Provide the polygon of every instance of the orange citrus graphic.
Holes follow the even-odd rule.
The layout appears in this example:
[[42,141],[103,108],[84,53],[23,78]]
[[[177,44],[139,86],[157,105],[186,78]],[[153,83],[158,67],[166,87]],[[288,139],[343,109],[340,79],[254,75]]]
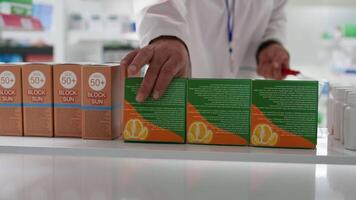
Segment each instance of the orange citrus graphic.
[[126,123],[124,131],[124,138],[128,140],[144,140],[147,138],[148,134],[148,130],[139,119],[131,119]]
[[251,138],[251,143],[254,145],[273,146],[274,146],[277,144],[278,140],[278,134],[272,131],[272,129],[269,125],[265,124],[258,124],[253,131],[253,134]]
[[211,142],[213,137],[213,132],[207,128],[206,124],[200,121],[195,121],[197,122],[193,122],[189,127],[188,134],[188,142],[193,143],[203,143],[207,144]]

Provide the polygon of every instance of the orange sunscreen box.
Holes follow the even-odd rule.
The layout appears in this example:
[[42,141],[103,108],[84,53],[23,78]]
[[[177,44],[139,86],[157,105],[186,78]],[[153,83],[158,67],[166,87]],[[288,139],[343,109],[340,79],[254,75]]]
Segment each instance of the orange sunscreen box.
[[54,108],[54,137],[81,137],[81,114],[81,65],[73,64],[56,64],[53,68]]
[[42,136],[53,137],[53,109],[52,76],[52,65],[48,64],[32,63],[34,64],[26,64],[22,66],[23,100],[23,104],[24,136]]
[[317,141],[318,106],[318,81],[285,81],[263,80],[253,80],[252,93],[251,122],[251,145],[255,146],[272,147],[301,148],[315,148]]
[[111,140],[120,136],[122,132],[123,109],[122,106],[124,99],[124,91],[125,69],[117,64],[108,64],[106,65],[84,65],[82,68],[82,106],[81,104],[82,112],[82,138],[87,139]]
[[150,97],[143,103],[136,102],[136,95],[143,79],[141,78],[127,78],[125,84],[124,125],[125,123],[124,132],[124,137],[125,141],[138,142],[176,143],[185,143],[185,131],[186,87],[186,79],[175,79],[172,81],[162,97],[158,100],[154,100]]
[[23,136],[22,106],[22,92],[21,67],[20,65],[0,64],[0,135],[5,136],[3,135],[12,136]]
[[249,141],[250,123],[251,86],[251,80],[227,79],[188,79],[187,94],[187,142],[193,144],[235,145],[248,145]]

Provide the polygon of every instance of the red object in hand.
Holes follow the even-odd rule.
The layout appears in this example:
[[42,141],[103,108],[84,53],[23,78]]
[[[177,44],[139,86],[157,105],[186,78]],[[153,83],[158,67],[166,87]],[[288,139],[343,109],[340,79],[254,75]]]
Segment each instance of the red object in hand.
[[294,75],[295,76],[300,74],[300,71],[294,70],[287,68],[282,68],[282,75],[286,75],[284,76],[290,75]]

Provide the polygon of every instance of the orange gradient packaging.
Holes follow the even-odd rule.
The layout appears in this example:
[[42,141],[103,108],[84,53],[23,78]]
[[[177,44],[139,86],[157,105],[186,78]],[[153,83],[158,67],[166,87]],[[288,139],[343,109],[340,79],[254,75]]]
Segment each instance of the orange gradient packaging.
[[125,69],[116,64],[108,64],[106,65],[84,65],[82,68],[82,106],[81,104],[82,112],[82,138],[87,139],[93,139],[110,140],[120,136],[122,132],[123,109],[122,106],[124,98]]
[[318,105],[318,81],[284,81],[262,80],[257,80],[253,81],[252,92],[251,123],[251,145],[255,146],[272,147],[301,148],[315,148],[317,139]]
[[24,131],[24,136],[42,136],[53,137],[53,102],[52,79],[52,65],[48,64],[32,63],[34,64],[26,64],[22,66],[23,99],[23,109]]
[[21,71],[21,66],[19,65],[0,64],[0,135],[15,136],[23,136],[22,106],[22,93],[21,86],[22,88]]
[[53,70],[54,104],[54,133],[55,137],[81,137],[81,72],[81,65],[71,64],[59,64],[54,66]]

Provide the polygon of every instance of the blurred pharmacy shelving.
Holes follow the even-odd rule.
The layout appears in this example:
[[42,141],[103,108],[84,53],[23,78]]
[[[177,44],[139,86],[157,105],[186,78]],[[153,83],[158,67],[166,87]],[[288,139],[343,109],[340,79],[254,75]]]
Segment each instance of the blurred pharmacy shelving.
[[51,13],[52,7],[48,5],[49,0],[24,0],[22,1],[6,1],[2,2],[3,8],[0,12],[0,48],[1,52],[0,57],[1,61],[15,62],[22,61],[53,61],[53,48],[51,45],[54,40],[54,34],[49,28],[49,23],[52,19],[52,15],[46,15]]
[[[286,48],[290,51],[291,59],[291,68],[301,71],[305,76],[322,81],[327,80],[330,84],[337,83],[352,84],[356,85],[356,74],[352,73],[344,73],[348,70],[351,71],[356,69],[356,38],[343,34],[344,26],[356,24],[356,1],[350,0],[318,0],[314,1],[302,0],[289,0],[287,7],[287,16],[288,20],[287,27],[287,39]],[[326,94],[328,90],[326,86],[323,95],[320,96],[319,107],[320,127],[326,127]]]
[[[70,1],[64,0],[62,13],[67,19],[62,27],[63,35],[61,43],[62,47],[59,53],[61,56],[56,60],[63,60],[67,62],[89,61],[90,62],[107,62],[120,61],[121,57],[113,60],[106,60],[105,44],[114,44],[131,45],[133,48],[138,46],[138,39],[134,31],[134,1],[118,0],[89,1],[79,0]],[[85,10],[81,9],[85,6]]]
[[[38,32],[18,31],[0,31],[0,38],[7,39],[22,40],[29,40],[36,44],[41,43],[53,46],[54,61],[59,62],[93,61],[98,62],[113,61],[117,61],[130,50],[125,48],[129,45],[133,48],[138,47],[137,36],[133,31],[134,27],[127,31],[128,25],[135,23],[135,16],[142,7],[160,0],[33,0],[34,5],[46,5],[50,7],[50,17],[43,22],[47,28],[43,31]],[[288,21],[288,42],[287,46],[291,52],[293,65],[301,66],[314,66],[324,65],[318,61],[318,49],[323,45],[320,45],[320,34],[335,24],[346,23],[355,18],[352,13],[356,5],[355,1],[351,0],[318,0],[314,1],[300,0],[290,0],[288,3],[287,13]],[[108,56],[105,46],[112,46],[113,43],[117,47],[115,51],[110,51]],[[121,55],[114,58],[110,54],[116,52]],[[114,24],[125,24],[119,27]],[[126,47],[120,50],[120,46]],[[48,24],[52,25],[48,29]]]
[[[19,20],[19,27],[8,26],[8,14],[5,19],[1,14],[0,23],[0,38],[3,47],[27,47],[23,50],[29,49],[34,46],[38,47],[45,46],[53,47],[53,60],[56,62],[83,62],[87,61],[94,62],[103,62],[118,61],[128,51],[138,46],[138,39],[135,32],[134,21],[134,14],[138,8],[146,5],[150,1],[134,0],[136,1],[120,0],[33,0],[33,17],[23,17],[13,16]],[[131,45],[131,49],[124,48],[125,52],[118,48],[116,50],[121,56],[111,60],[104,60],[111,56],[105,56],[105,46],[114,44],[118,47]],[[83,27],[78,27],[73,26],[72,15],[82,18]],[[31,21],[37,22],[32,26]],[[42,25],[39,27],[38,22]]]

